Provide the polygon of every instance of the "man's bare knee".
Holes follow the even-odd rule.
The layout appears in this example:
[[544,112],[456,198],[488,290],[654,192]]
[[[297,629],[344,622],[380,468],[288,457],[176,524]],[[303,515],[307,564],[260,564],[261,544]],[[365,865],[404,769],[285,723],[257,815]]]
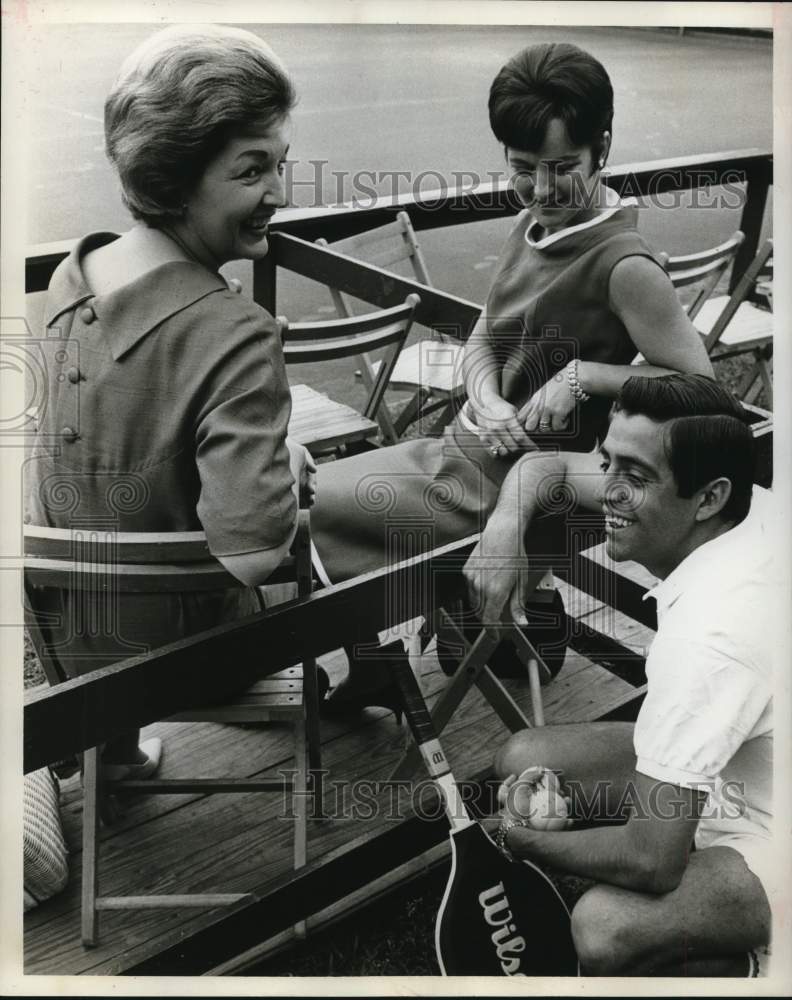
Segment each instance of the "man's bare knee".
[[572,934],[582,973],[589,975],[610,975],[617,974],[629,967],[631,954],[630,945],[631,937],[630,928],[624,918],[624,909],[618,905],[615,895],[608,887],[598,885],[586,892],[575,905],[571,918]]
[[519,774],[528,767],[536,765],[551,766],[547,762],[548,748],[548,740],[544,730],[540,728],[522,730],[512,734],[496,753],[494,767],[497,776],[501,781],[511,774]]
[[586,723],[576,724],[551,725],[526,729],[512,735],[499,750],[495,759],[495,771],[502,780],[510,774],[518,774],[527,767],[538,765],[562,772],[566,777],[589,782],[607,779],[621,783],[632,773],[635,760],[632,745],[633,724],[615,723]]

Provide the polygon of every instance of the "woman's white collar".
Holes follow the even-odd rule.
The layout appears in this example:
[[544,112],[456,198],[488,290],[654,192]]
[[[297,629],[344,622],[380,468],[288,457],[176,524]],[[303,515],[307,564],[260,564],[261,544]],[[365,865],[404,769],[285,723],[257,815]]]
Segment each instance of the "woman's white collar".
[[537,249],[543,249],[571,235],[603,223],[621,209],[637,205],[636,198],[628,198],[623,201],[620,200],[600,214],[589,220],[551,234],[537,241],[531,239],[530,233],[536,221],[532,219],[525,232],[525,242],[530,246]]

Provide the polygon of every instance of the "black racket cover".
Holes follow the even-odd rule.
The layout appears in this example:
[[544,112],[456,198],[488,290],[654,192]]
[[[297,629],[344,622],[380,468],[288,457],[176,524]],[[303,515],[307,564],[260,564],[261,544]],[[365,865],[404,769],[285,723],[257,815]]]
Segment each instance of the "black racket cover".
[[572,938],[569,913],[562,899],[550,881],[535,865],[525,861],[511,862],[503,856],[481,827],[476,823],[452,834],[453,863],[452,870],[436,923],[436,948],[441,970],[445,975],[574,976],[579,975],[578,962]]

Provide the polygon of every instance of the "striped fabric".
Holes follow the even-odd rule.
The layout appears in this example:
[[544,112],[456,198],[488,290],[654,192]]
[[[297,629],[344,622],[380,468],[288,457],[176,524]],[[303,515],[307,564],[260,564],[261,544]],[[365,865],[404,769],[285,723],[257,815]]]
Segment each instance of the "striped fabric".
[[68,882],[68,851],[64,840],[59,811],[59,791],[57,783],[49,769],[45,767],[24,777],[23,814],[24,876],[24,903],[27,910],[61,891]]

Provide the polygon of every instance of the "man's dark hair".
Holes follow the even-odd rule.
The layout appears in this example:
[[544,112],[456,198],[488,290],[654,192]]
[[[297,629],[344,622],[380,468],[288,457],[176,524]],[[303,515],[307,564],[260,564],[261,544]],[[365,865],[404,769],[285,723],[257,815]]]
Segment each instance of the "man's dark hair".
[[680,497],[689,498],[706,483],[721,477],[729,479],[732,486],[731,495],[719,515],[726,521],[737,523],[743,520],[749,511],[756,460],[755,442],[743,407],[731,393],[708,376],[689,374],[674,374],[655,378],[633,376],[625,382],[617,398],[614,409],[630,415],[643,415],[662,424],[665,452]]
[[491,85],[489,100],[490,125],[496,138],[506,147],[533,152],[542,147],[549,122],[561,118],[574,145],[590,147],[595,163],[601,154],[603,133],[612,129],[613,107],[613,89],[608,75],[601,63],[587,52],[570,43],[543,43],[526,48],[513,57],[500,71]]

